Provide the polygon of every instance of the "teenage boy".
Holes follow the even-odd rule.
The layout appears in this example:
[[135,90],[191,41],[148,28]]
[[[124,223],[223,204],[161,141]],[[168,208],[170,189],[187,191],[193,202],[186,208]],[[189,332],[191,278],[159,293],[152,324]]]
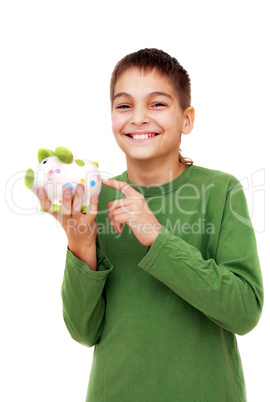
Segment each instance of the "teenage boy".
[[[187,73],[173,57],[156,49],[144,49],[123,58],[115,67],[111,80],[112,126],[115,138],[126,157],[127,171],[114,179],[104,180],[97,213],[97,196],[91,198],[89,211],[85,214],[80,213],[84,186],[78,185],[73,199],[69,188],[65,186],[62,213],[54,214],[66,230],[69,246],[62,289],[64,319],[71,336],[82,344],[95,347],[86,401],[99,402],[152,402],[176,401],[240,402],[246,400],[243,373],[235,334],[245,334],[255,327],[261,314],[263,301],[263,287],[255,240],[242,187],[234,177],[224,173],[195,166],[179,153],[181,136],[192,131],[194,119],[194,109],[190,103],[190,81]],[[48,210],[50,204],[40,189],[41,208]]]

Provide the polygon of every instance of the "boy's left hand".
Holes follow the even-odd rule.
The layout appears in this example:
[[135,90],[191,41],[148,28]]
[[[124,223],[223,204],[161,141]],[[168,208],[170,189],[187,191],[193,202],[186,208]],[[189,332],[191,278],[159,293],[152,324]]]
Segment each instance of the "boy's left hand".
[[126,223],[132,230],[134,234],[141,244],[145,246],[150,247],[158,236],[162,226],[158,221],[146,202],[144,197],[127,183],[123,181],[119,181],[111,179],[103,179],[103,184],[119,190],[124,194],[126,198],[112,201],[108,204],[109,216],[110,221],[116,233],[122,232],[124,223]]

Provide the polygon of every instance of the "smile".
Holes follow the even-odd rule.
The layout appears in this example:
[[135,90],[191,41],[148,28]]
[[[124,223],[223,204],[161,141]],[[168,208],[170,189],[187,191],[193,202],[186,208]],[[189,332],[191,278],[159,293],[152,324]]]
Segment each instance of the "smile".
[[135,140],[142,140],[150,138],[152,138],[158,135],[158,133],[148,132],[139,133],[133,132],[135,133],[128,133],[127,136]]

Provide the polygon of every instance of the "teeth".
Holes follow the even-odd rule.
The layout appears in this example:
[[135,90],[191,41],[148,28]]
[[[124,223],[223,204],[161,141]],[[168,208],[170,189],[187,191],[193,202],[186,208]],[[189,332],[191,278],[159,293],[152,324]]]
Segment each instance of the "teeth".
[[143,135],[135,134],[137,135],[133,135],[133,139],[144,139],[148,138],[148,135],[146,134],[141,134]]
[[152,137],[156,135],[154,134],[136,134],[132,136],[134,140],[135,139],[147,139],[148,137]]

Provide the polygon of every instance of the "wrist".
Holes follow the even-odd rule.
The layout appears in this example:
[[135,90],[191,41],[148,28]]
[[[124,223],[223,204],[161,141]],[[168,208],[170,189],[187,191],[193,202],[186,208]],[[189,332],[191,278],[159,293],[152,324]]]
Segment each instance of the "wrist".
[[96,243],[95,245],[95,243],[91,245],[86,247],[76,245],[68,244],[68,248],[75,256],[77,258],[88,265],[88,267],[92,270],[96,270],[97,268]]
[[160,232],[162,228],[162,226],[159,222],[157,223],[153,226],[153,230],[151,238],[151,241],[150,248],[152,245],[155,241],[159,235]]

